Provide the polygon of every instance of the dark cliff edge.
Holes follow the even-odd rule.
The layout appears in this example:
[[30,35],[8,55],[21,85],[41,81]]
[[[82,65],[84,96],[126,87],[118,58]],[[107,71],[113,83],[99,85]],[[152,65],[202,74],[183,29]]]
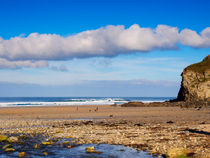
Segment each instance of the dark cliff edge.
[[196,63],[189,66],[185,68],[181,75],[182,79],[181,86],[176,99],[163,102],[144,103],[140,102],[131,102],[120,105],[123,107],[162,107],[160,106],[168,107],[172,107],[176,106],[183,107],[190,107],[198,109],[205,107],[210,108],[210,55],[209,55],[203,59],[200,63]]

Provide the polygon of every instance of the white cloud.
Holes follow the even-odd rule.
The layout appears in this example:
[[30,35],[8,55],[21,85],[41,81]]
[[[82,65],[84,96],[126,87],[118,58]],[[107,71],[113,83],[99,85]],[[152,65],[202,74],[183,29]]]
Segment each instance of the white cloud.
[[[188,46],[199,48],[210,48],[210,27],[203,30],[199,36],[195,31],[188,29],[184,29],[179,33],[178,27],[172,27],[165,25],[158,25],[155,29],[147,28],[143,28],[136,24],[126,29],[123,25],[115,26],[111,25],[94,30],[90,30],[79,33],[75,35],[72,35],[65,37],[55,34],[44,34],[32,33],[26,37],[22,36],[14,37],[7,40],[0,38],[0,57],[6,61],[1,61],[1,63],[9,62],[8,67],[16,67],[11,65],[16,65],[26,67],[30,67],[27,65],[37,65],[37,63],[31,61],[35,61],[39,62],[45,60],[45,62],[48,60],[66,60],[74,58],[81,58],[97,56],[114,56],[120,54],[128,53],[132,53],[138,51],[140,52],[151,51],[155,49],[164,50],[176,49],[178,43]],[[22,64],[26,62],[31,64],[29,64]]]
[[32,61],[28,60],[22,61],[11,61],[1,58],[0,59],[0,69],[6,68],[13,69],[17,69],[23,67],[31,68],[46,67],[48,66],[48,62],[46,61]]
[[210,27],[207,27],[207,28],[203,30],[200,34],[200,35],[198,34],[194,31],[189,29],[185,29],[181,31],[180,36],[180,42],[184,45],[193,47],[198,48],[209,48],[210,46]]
[[164,25],[159,25],[156,29],[144,28],[139,27],[136,23],[126,30],[123,26],[108,26],[100,28],[96,30],[85,31],[78,34],[65,37],[59,35],[53,34],[43,34],[33,33],[26,37],[19,36],[6,40],[0,39],[0,57],[15,60],[46,60],[62,60],[77,57],[102,56],[111,56],[123,53],[127,53],[133,51],[149,51],[153,49],[172,49],[176,47],[178,36],[178,30],[177,28]]

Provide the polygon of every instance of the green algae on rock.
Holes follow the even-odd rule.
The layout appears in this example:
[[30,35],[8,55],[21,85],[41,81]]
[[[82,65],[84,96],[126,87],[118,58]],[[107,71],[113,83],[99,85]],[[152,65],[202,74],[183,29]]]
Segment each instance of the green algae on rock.
[[46,142],[42,142],[42,145],[52,145],[53,143],[48,141]]
[[19,152],[18,155],[18,157],[25,157],[26,155],[26,153],[24,152]]
[[172,148],[168,150],[167,155],[169,158],[173,158],[186,157],[189,152],[190,151],[184,148]]
[[8,136],[6,135],[0,135],[0,142],[7,141],[8,140]]
[[11,148],[12,148],[14,147],[10,144],[7,144],[3,146],[2,149]]
[[13,148],[7,148],[3,151],[8,152],[14,152],[16,150]]
[[86,153],[94,153],[101,154],[103,152],[97,151],[96,151],[94,146],[90,146],[92,147],[88,147],[84,150],[86,150]]

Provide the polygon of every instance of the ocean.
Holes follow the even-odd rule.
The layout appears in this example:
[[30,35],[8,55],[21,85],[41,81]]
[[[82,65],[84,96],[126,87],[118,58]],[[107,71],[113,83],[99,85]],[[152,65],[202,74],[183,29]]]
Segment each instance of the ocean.
[[0,97],[0,107],[12,107],[31,106],[64,106],[83,105],[106,105],[121,104],[133,101],[139,102],[140,101],[145,103],[156,102],[162,102],[167,100],[174,99],[174,97]]

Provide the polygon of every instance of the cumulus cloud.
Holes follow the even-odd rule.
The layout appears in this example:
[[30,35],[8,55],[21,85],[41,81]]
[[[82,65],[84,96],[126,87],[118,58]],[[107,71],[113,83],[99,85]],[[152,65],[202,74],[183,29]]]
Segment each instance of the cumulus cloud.
[[[197,48],[210,48],[210,27],[206,28],[199,34],[194,31],[189,29],[185,29],[180,32],[177,27],[173,27],[165,25],[158,25],[155,29],[147,28],[143,28],[136,24],[135,24],[130,27],[126,29],[123,25],[115,26],[111,25],[94,30],[90,30],[86,31],[73,35],[65,37],[55,34],[44,34],[32,33],[26,37],[23,36],[13,37],[7,40],[0,38],[0,57],[8,62],[13,63],[17,62],[21,65],[20,63],[35,61],[39,62],[45,60],[66,60],[74,58],[81,58],[97,56],[107,56],[105,57],[114,56],[120,54],[136,52],[145,52],[155,50],[153,49],[166,50],[176,49],[178,48],[177,44],[181,44]],[[32,64],[35,64],[37,62],[32,62]]]
[[181,31],[180,36],[180,42],[184,45],[193,47],[198,48],[209,48],[210,46],[210,27],[207,27],[207,28],[203,30],[200,34],[200,35],[198,34],[194,31],[189,29],[185,29]]
[[100,28],[96,30],[85,31],[77,34],[66,37],[54,34],[43,34],[33,33],[26,37],[21,37],[21,36],[10,38],[12,39],[6,40],[0,39],[0,57],[5,58],[12,60],[35,60],[33,59],[42,60],[63,60],[76,57],[103,56],[112,56],[123,53],[127,53],[133,51],[149,51],[153,49],[171,49],[175,48],[178,38],[178,30],[177,28],[164,25],[159,25],[156,29],[144,28],[139,27],[139,25],[135,24],[126,30],[123,26],[108,26]]

